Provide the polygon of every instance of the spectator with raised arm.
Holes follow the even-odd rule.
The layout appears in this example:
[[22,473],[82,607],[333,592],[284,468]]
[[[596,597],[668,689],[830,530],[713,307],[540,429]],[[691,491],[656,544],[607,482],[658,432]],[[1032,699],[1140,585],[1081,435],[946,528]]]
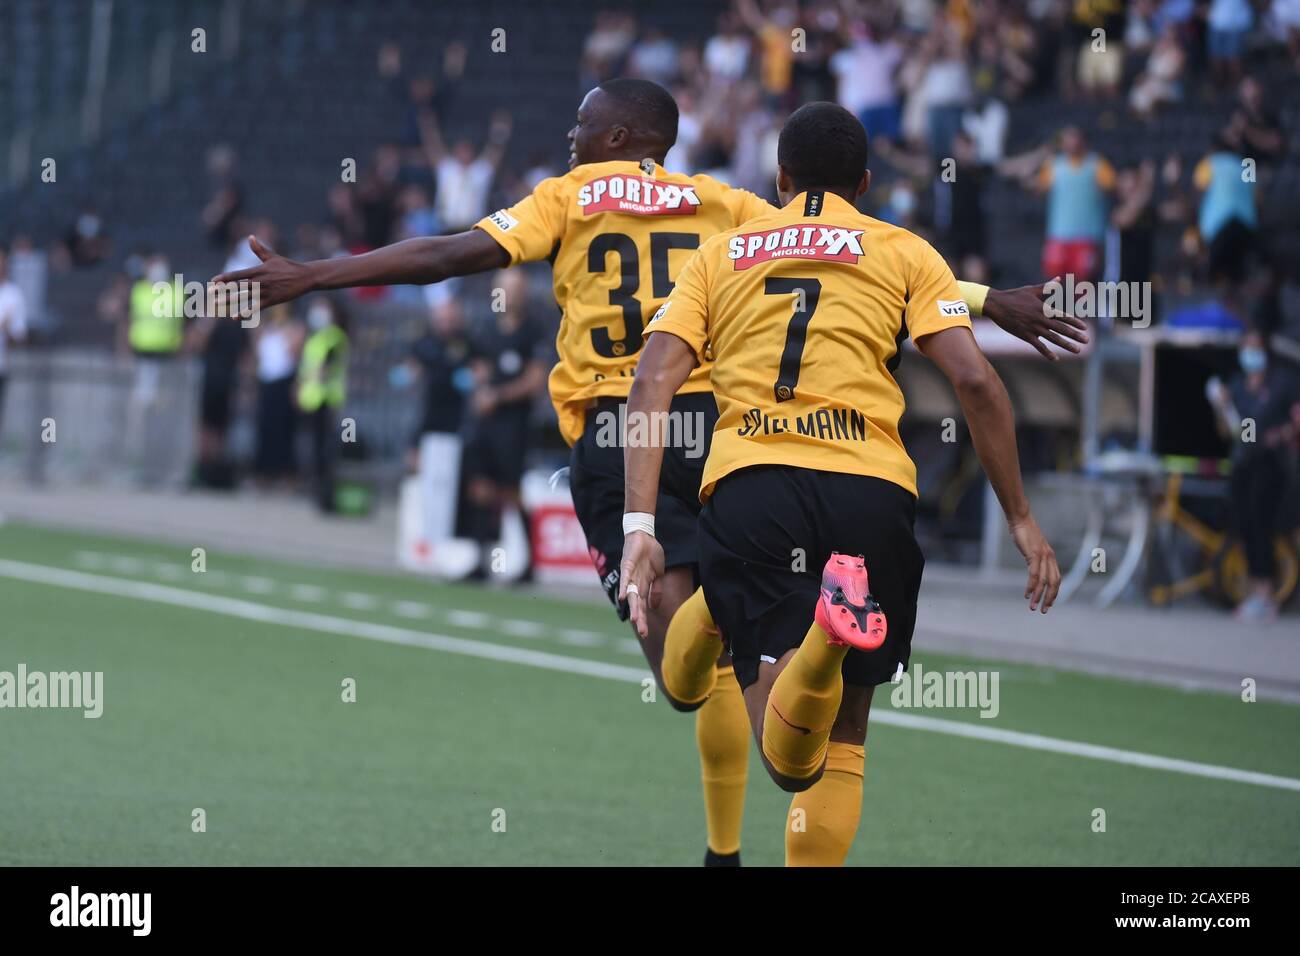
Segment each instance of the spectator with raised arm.
[[1037,191],[1047,196],[1047,233],[1042,262],[1043,275],[1048,277],[1073,273],[1075,281],[1088,281],[1097,277],[1101,264],[1101,245],[1106,229],[1107,195],[1114,187],[1115,171],[1106,159],[1090,149],[1083,131],[1071,125],[1060,132],[1060,149],[1043,162],[1032,184]]
[[493,180],[503,158],[506,145],[510,139],[513,125],[510,112],[500,109],[492,115],[486,145],[476,153],[472,140],[461,136],[449,150],[439,127],[439,117],[426,113],[421,120],[426,157],[437,178],[435,206],[444,228],[450,231],[461,231],[470,227],[486,214]]

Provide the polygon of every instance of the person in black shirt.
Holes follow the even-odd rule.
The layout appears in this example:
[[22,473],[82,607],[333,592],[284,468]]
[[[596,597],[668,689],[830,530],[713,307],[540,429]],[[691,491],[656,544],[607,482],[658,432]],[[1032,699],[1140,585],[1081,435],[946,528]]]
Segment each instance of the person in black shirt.
[[232,407],[241,365],[249,353],[248,333],[241,322],[209,317],[202,318],[193,328],[190,348],[200,353],[202,369],[198,453],[195,478],[198,484],[213,487],[229,488],[234,486],[234,472],[227,456],[227,438],[232,416]]
[[[1300,430],[1300,385],[1288,370],[1279,366],[1268,350],[1266,337],[1253,329],[1243,336],[1238,354],[1242,371],[1226,388],[1219,383],[1212,383],[1209,391],[1224,432],[1232,443],[1232,471],[1230,497],[1233,529],[1244,543],[1252,591],[1236,613],[1243,620],[1270,621],[1276,617],[1274,536],[1280,532],[1281,509]],[[1239,420],[1242,424],[1239,432],[1235,426]]]
[[[1116,202],[1109,218],[1119,242],[1118,265],[1118,281],[1129,284],[1147,283],[1152,280],[1154,270],[1155,240],[1157,216],[1153,201],[1156,173],[1155,164],[1150,160],[1144,160],[1139,167],[1131,167],[1120,170],[1116,178]],[[1161,314],[1152,298],[1151,313],[1155,315]]]
[[472,417],[468,423],[465,458],[466,491],[475,514],[470,534],[484,546],[500,539],[502,513],[508,506],[521,509],[520,486],[528,444],[530,418],[534,399],[545,386],[549,342],[544,330],[527,315],[527,276],[519,270],[501,270],[495,274],[493,285],[494,308],[498,303],[503,309],[495,314],[495,321],[476,338],[473,359],[477,386],[471,398]]
[[467,395],[473,388],[473,373],[470,366],[471,354],[471,341],[466,331],[461,307],[455,298],[445,298],[430,309],[430,330],[411,346],[411,359],[419,370],[424,385],[424,407],[419,426],[412,437],[411,448],[417,450],[422,435],[429,433],[457,434],[461,432]]
[[1286,139],[1276,112],[1265,101],[1265,90],[1259,80],[1252,76],[1241,79],[1238,90],[1238,102],[1231,115],[1222,137],[1236,151],[1265,163],[1276,163],[1284,157],[1286,148]]
[[953,138],[955,165],[953,177],[940,176],[935,180],[936,198],[936,226],[942,237],[949,258],[960,274],[973,281],[984,282],[988,274],[987,253],[987,229],[983,209],[983,197],[988,177],[988,168],[981,163],[974,141],[965,132],[959,132]]

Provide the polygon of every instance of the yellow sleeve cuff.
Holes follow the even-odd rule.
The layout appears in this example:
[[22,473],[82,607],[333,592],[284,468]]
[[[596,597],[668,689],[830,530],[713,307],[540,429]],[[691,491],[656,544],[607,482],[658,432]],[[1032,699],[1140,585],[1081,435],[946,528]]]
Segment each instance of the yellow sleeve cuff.
[[981,316],[989,289],[989,286],[959,280],[957,284],[964,300],[973,316]]

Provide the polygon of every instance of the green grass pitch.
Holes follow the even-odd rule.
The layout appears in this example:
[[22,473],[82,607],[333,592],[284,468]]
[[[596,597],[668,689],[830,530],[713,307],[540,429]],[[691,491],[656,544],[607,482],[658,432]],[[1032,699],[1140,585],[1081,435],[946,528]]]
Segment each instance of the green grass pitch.
[[[97,721],[68,710],[0,710],[0,865],[162,864],[205,865],[698,865],[705,845],[692,719],[643,698],[635,682],[356,636],[249,617],[276,608],[545,654],[640,669],[637,647],[606,607],[501,590],[437,585],[409,576],[356,573],[208,552],[206,573],[193,573],[188,547],[7,525],[0,530],[0,669],[103,671],[105,705]],[[1295,865],[1300,859],[1300,792],[1213,779],[879,723],[870,732],[862,825],[849,864]],[[1000,716],[983,722],[974,711],[923,712],[929,716],[1286,777],[1300,777],[1300,707],[1003,664]],[[751,757],[743,852],[746,865],[779,865],[787,802]],[[244,602],[245,616],[18,578],[18,566],[68,569],[78,575],[146,582],[151,587]],[[994,667],[918,652],[925,668]],[[344,679],[356,680],[356,703],[341,700]],[[206,833],[190,829],[195,807],[206,813]],[[1106,811],[1106,832],[1092,831],[1096,808]]]

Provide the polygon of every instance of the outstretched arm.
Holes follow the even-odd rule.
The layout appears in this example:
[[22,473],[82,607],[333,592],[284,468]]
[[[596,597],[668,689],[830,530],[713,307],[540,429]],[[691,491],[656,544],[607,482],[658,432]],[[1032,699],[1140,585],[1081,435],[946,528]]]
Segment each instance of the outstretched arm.
[[[656,421],[655,413],[668,411],[673,397],[697,365],[695,352],[685,341],[670,333],[660,332],[649,335],[639,361],[627,404],[627,423]],[[651,532],[635,530],[626,533],[620,570],[620,600],[628,600],[631,619],[639,635],[644,638],[648,632],[646,604],[657,605],[656,583],[664,572],[664,555],[661,547]],[[655,515],[663,451],[659,441],[651,440],[643,445],[625,444],[625,514]]]
[[450,277],[470,274],[508,266],[511,258],[504,248],[481,229],[471,229],[451,235],[407,239],[361,255],[302,262],[280,256],[253,236],[249,236],[249,247],[262,260],[258,266],[216,276],[210,281],[219,296],[234,297],[235,283],[248,282],[258,283],[258,304],[261,309],[292,300],[314,291],[362,286],[434,283]]
[[952,327],[921,337],[916,343],[919,350],[936,364],[953,385],[969,427],[976,452],[1003,509],[1012,538],[1026,561],[1029,573],[1025,594],[1031,610],[1039,609],[1045,614],[1056,598],[1061,577],[1054,553],[1035,521],[1022,486],[1012,410],[1004,385],[977,345],[968,327]]
[[966,282],[958,283],[973,315],[983,315],[1009,334],[1030,344],[1048,361],[1058,361],[1060,357],[1042,339],[1076,355],[1088,343],[1089,337],[1085,320],[1050,309],[1046,302],[1054,283],[1059,286],[1059,277],[1046,283],[1007,290],[996,290]]

